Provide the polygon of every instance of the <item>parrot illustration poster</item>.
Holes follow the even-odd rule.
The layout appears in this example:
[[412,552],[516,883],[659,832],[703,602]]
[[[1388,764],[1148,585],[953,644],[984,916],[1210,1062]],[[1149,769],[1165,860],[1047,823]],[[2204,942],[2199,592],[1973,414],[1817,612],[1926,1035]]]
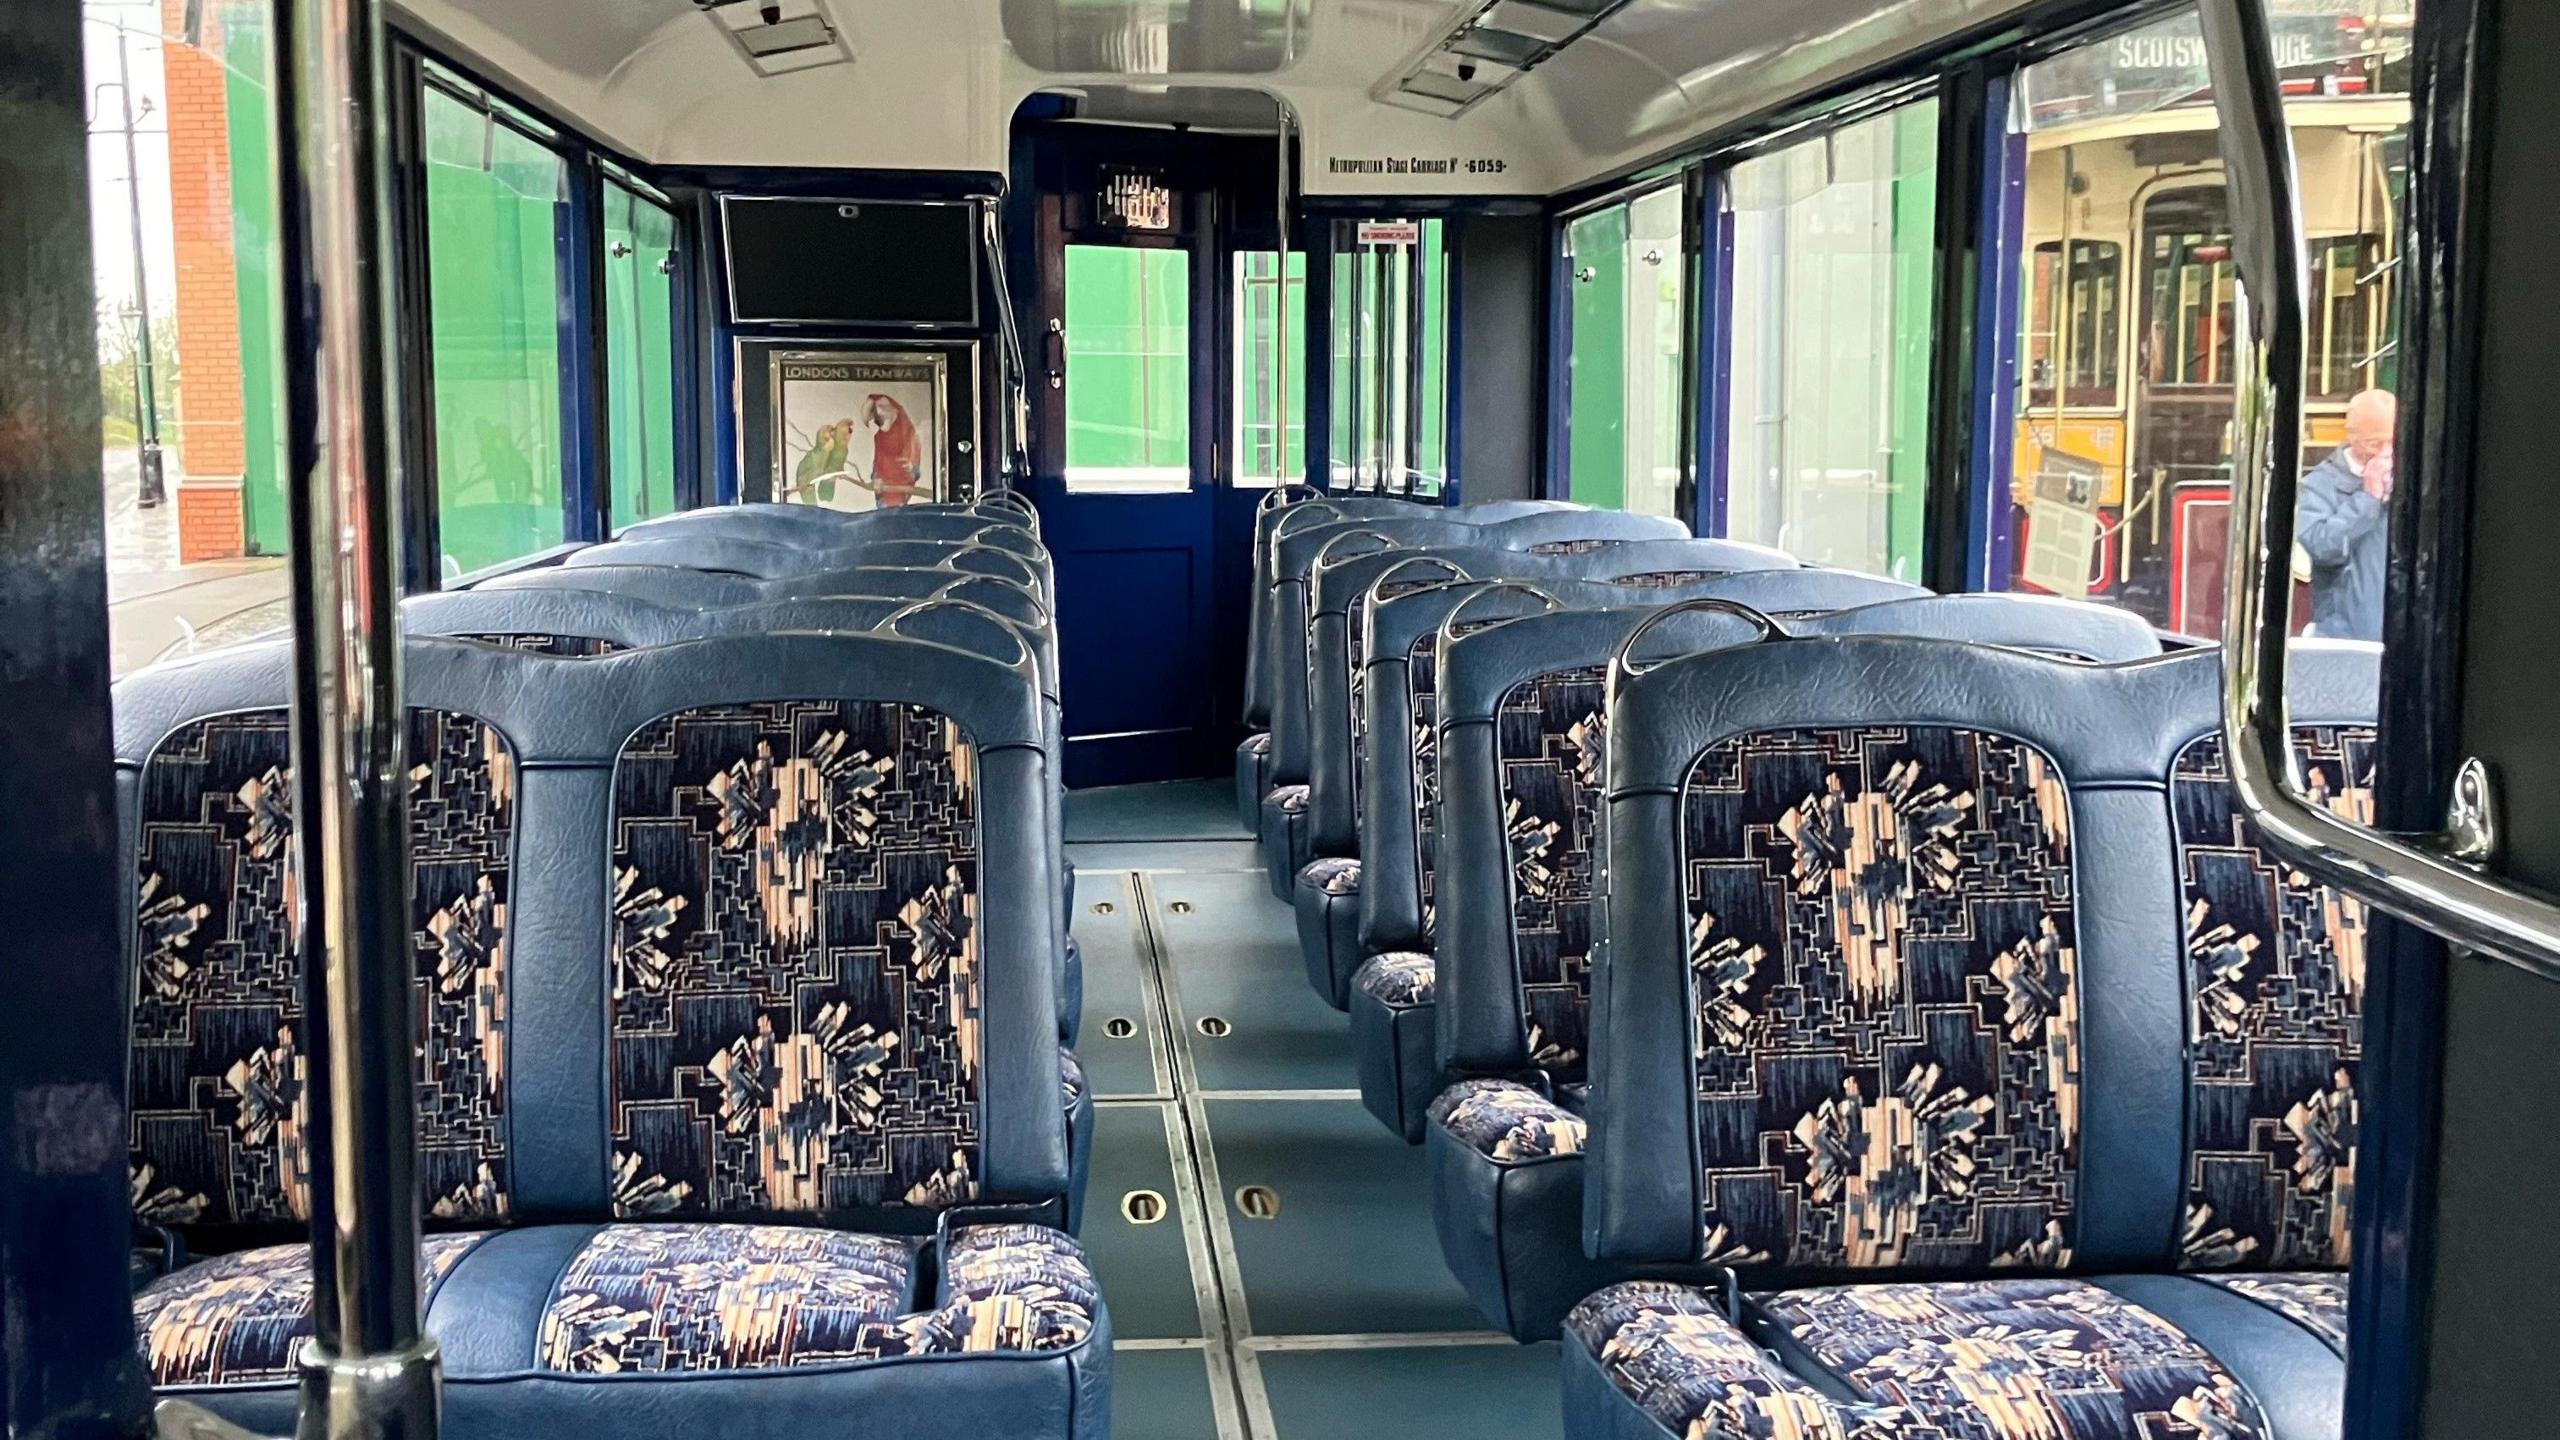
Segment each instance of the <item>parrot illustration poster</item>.
[[787,352],[771,356],[774,421],[773,499],[860,512],[948,498],[947,357],[934,352]]

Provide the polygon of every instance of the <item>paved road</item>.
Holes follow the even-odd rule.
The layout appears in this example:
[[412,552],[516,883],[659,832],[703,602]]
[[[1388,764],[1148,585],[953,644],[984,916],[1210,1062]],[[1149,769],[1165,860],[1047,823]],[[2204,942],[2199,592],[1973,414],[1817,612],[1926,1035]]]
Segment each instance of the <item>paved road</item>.
[[280,559],[266,558],[178,564],[174,502],[146,511],[138,506],[139,465],[136,450],[117,446],[104,452],[105,490],[112,668],[119,676],[161,657],[252,635],[283,624],[288,579]]

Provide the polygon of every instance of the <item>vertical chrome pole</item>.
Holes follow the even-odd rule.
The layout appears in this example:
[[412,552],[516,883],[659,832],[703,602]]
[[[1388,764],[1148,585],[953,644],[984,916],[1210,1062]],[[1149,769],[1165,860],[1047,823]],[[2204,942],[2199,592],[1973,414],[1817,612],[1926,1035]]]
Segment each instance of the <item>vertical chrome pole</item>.
[[397,434],[387,180],[384,29],[376,0],[272,0],[289,374],[285,411],[292,474],[295,788],[310,1085],[315,1332],[300,1358],[303,1440],[433,1440],[440,1419],[438,1350],[422,1333],[420,1302],[405,744],[397,612],[400,531],[393,437]]
[[[1276,210],[1275,361],[1272,370],[1273,475],[1275,487],[1290,484],[1293,478],[1286,473],[1289,400],[1287,377],[1290,349],[1288,274],[1291,255],[1292,143],[1294,120],[1287,101],[1274,96],[1274,104],[1278,109]],[[1294,27],[1294,2],[1290,10]]]

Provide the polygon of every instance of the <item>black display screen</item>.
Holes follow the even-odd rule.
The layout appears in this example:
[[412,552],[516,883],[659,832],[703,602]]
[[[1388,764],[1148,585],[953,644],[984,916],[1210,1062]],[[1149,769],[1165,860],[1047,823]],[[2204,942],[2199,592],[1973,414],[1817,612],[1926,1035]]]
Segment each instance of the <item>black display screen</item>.
[[724,206],[734,318],[743,322],[795,322],[832,325],[973,327],[978,319],[978,211],[973,205],[732,198]]

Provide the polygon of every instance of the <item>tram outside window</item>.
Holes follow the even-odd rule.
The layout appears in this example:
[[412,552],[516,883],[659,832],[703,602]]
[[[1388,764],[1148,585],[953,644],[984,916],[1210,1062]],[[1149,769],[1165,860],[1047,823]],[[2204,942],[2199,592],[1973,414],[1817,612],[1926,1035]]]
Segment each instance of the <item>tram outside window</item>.
[[1064,480],[1070,492],[1163,493],[1191,487],[1191,256],[1187,249],[1071,243],[1065,255],[1066,441]]
[[1720,186],[1732,227],[1730,391],[1727,407],[1726,534],[1787,549],[1807,562],[1916,580],[1921,574],[1934,273],[1938,107],[1934,99],[1911,103],[1734,165]]
[[[1992,582],[2130,607],[2164,628],[2209,639],[2220,635],[2229,514],[2233,404],[2231,366],[2235,296],[2228,203],[2199,23],[2191,10],[2071,49],[2020,70],[2009,125],[2022,251],[1998,262],[2018,267],[2016,431],[2007,459],[2009,569]],[[2341,455],[2354,396],[2396,385],[2397,217],[2405,187],[2410,6],[2369,0],[2273,0],[2271,23],[2292,125],[2311,260],[2304,464],[2315,466]],[[2313,584],[2370,587],[2354,639],[2378,634],[2381,534],[2378,520],[2356,539],[2369,553],[2351,583],[2332,561],[2297,555],[2297,627],[2313,622]],[[2364,401],[2367,424],[2388,407]]]
[[1335,490],[1437,500],[1448,480],[1448,290],[1446,222],[1439,219],[1339,219],[1333,226],[1333,285],[1330,345],[1332,372],[1329,481]]
[[1684,252],[1684,190],[1676,183],[1578,218],[1566,230],[1567,261],[1573,286],[1568,364],[1568,472],[1571,498],[1583,503],[1665,516],[1679,516],[1687,467],[1683,436],[1687,392],[1687,262]]
[[436,72],[424,93],[425,205],[438,519],[443,571],[450,578],[557,546],[566,536],[560,268],[570,240],[569,169],[539,123]]
[[[1305,475],[1305,253],[1290,251],[1284,287],[1275,251],[1240,252],[1234,258],[1234,386],[1233,484],[1242,488],[1267,488]],[[1274,416],[1273,366],[1284,332],[1288,342],[1280,366],[1285,393],[1279,397],[1281,416]],[[1287,324],[1280,324],[1285,303]]]
[[672,512],[676,507],[676,387],[674,382],[677,227],[672,210],[618,178],[604,181],[605,315],[607,346],[607,411],[611,428],[609,488],[611,528]]

